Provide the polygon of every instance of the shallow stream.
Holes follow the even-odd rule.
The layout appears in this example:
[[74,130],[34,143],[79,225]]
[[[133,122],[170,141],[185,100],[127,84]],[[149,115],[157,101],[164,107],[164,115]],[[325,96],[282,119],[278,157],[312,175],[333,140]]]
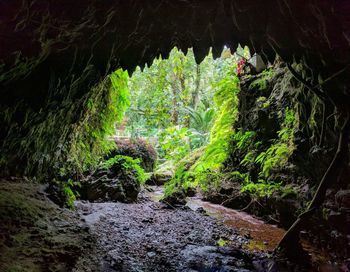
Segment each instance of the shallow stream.
[[[269,224],[250,215],[244,212],[228,208],[217,204],[213,204],[202,200],[198,195],[194,197],[188,197],[186,205],[190,208],[195,211],[201,208],[210,216],[223,222],[227,226],[231,227],[241,235],[251,239],[249,243],[243,246],[250,251],[272,251],[276,247],[286,231],[274,225]],[[163,195],[163,187],[152,187],[153,191],[146,193],[153,201],[159,201]]]

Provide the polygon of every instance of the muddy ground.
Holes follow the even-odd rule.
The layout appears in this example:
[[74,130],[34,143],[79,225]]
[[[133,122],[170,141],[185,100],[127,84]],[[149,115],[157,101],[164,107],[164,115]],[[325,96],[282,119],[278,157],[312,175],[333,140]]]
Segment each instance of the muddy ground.
[[[202,208],[194,211],[187,207],[170,209],[141,192],[138,203],[133,204],[115,203],[93,203],[77,201],[75,211],[61,208],[49,200],[42,185],[35,185],[23,180],[1,180],[0,188],[0,271],[8,272],[33,271],[123,271],[192,271],[243,271],[267,271],[270,263],[265,252],[251,252],[246,249],[251,240],[250,235],[243,235],[231,227],[224,225],[222,221],[208,216]],[[271,271],[288,271],[272,269]]]
[[[200,212],[195,212],[187,207],[179,209],[169,209],[163,204],[154,202],[146,198],[135,204],[111,203],[87,203],[77,202],[76,205],[79,212],[91,228],[92,232],[99,237],[99,244],[106,252],[103,261],[103,271],[239,271],[255,271],[254,262],[257,257],[238,249],[244,244],[248,243],[249,239],[240,236],[232,229],[218,223],[213,219]],[[228,243],[233,241],[237,247],[227,246],[219,246],[220,243]]]

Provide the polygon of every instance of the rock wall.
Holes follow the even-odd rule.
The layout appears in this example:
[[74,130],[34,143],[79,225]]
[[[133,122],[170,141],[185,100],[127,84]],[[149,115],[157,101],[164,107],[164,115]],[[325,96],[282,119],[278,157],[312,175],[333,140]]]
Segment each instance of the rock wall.
[[[236,131],[242,131],[241,136],[253,132],[252,136],[243,143],[242,140],[233,139],[230,149],[230,156],[226,163],[225,171],[228,178],[222,183],[220,188],[207,193],[206,198],[212,202],[219,203],[232,208],[243,209],[248,212],[260,216],[273,223],[277,223],[287,229],[292,225],[300,214],[306,211],[308,205],[314,196],[321,180],[328,168],[337,150],[340,126],[334,113],[335,109],[331,103],[325,104],[293,76],[285,63],[277,61],[269,71],[255,75],[241,76],[241,90],[239,94],[239,113],[237,122],[234,124]],[[310,254],[314,267],[327,262],[340,266],[346,266],[350,250],[349,236],[350,232],[349,185],[350,167],[345,161],[342,169],[336,172],[326,193],[326,201],[314,214],[307,225],[303,226],[300,237],[304,249]],[[261,175],[262,167],[256,160],[257,156],[272,146],[284,142],[292,148],[287,160],[273,168],[266,177]],[[256,183],[260,180],[279,182],[283,187],[272,188],[273,192],[269,194],[261,193],[257,195],[241,191],[248,180],[230,176],[233,171],[238,171],[242,173],[249,173],[249,179]],[[289,133],[282,135],[285,128],[286,116],[292,113],[294,117]],[[292,66],[300,73],[303,68],[299,65]],[[279,160],[284,160],[283,156],[279,156]],[[289,137],[283,141],[284,135]]]

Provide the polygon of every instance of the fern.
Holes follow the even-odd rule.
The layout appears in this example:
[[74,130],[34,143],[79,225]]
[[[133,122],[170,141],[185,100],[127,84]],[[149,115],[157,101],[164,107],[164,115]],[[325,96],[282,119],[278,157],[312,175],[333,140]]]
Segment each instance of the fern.
[[241,130],[240,130],[233,134],[233,139],[236,143],[236,147],[239,149],[243,149],[243,150],[247,149],[249,145],[253,142],[255,135],[256,137],[256,132],[252,131],[247,131],[243,133]]
[[244,158],[240,163],[240,165],[245,166],[249,166],[247,165],[251,164],[255,162],[255,154],[251,151],[247,153]]
[[234,133],[233,126],[236,119],[237,113],[238,100],[237,95],[239,91],[238,83],[238,79],[234,72],[233,67],[228,72],[228,73],[216,86],[216,92],[214,98],[215,104],[218,110],[215,116],[214,124],[211,130],[211,135],[209,144],[206,147],[203,155],[192,168],[193,172],[194,170],[196,182],[204,187],[208,184],[208,179],[213,183],[217,183],[219,178],[218,176],[221,169],[228,156],[230,140]]

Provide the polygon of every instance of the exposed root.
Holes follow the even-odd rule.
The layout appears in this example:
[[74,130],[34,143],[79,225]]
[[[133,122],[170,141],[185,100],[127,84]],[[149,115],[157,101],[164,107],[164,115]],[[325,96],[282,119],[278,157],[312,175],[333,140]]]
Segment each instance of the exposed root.
[[251,201],[247,206],[240,210],[238,210],[243,212],[247,210],[251,205],[255,203],[259,204],[262,208],[265,208],[260,202],[255,199],[251,200]]
[[299,241],[298,236],[300,230],[311,217],[315,211],[321,206],[324,201],[326,192],[334,178],[338,172],[339,167],[343,164],[346,158],[348,149],[348,143],[350,123],[349,120],[350,116],[348,114],[346,121],[341,129],[339,138],[337,151],[332,161],[324,175],[313,198],[308,207],[306,211],[299,215],[297,219],[294,223],[289,229],[284,236],[275,250],[286,249],[290,244],[294,244]]

